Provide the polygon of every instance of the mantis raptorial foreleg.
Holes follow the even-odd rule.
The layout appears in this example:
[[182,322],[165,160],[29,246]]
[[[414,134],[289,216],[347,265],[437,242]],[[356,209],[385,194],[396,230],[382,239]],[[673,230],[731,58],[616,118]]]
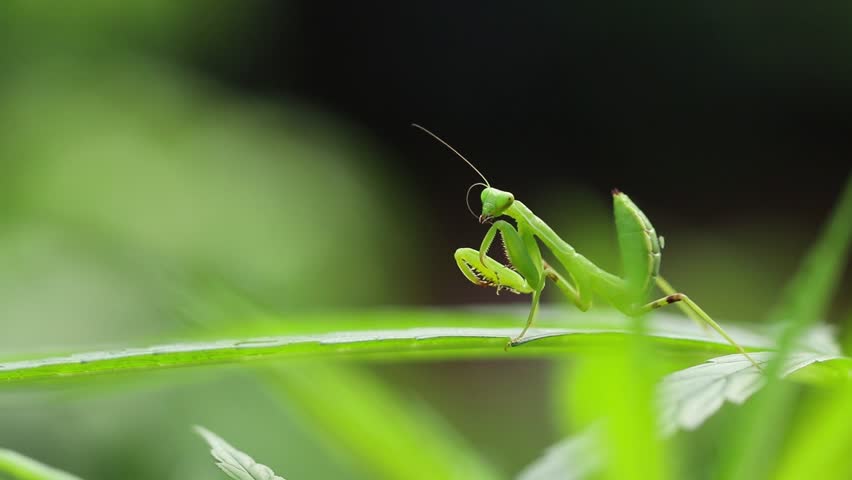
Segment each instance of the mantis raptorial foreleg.
[[[586,311],[591,305],[593,295],[599,296],[627,315],[640,316],[652,310],[676,303],[693,319],[711,327],[759,369],[759,365],[702,309],[686,295],[677,292],[659,276],[663,242],[646,216],[626,195],[616,190],[612,192],[619,247],[623,261],[622,276],[615,275],[604,270],[582,255],[555,233],[549,226],[509,192],[493,188],[478,169],[448,144],[422,127],[415,125],[438,140],[458,155],[476,171],[485,182],[481,195],[482,209],[479,217],[480,223],[490,222],[496,218],[505,215],[515,220],[517,228],[502,219],[494,222],[483,239],[480,250],[458,249],[455,255],[456,261],[466,278],[474,283],[533,295],[531,309],[525,326],[519,335],[510,341],[509,345],[518,344],[533,323],[545,283],[548,278],[581,310]],[[497,233],[501,234],[511,268],[488,257],[487,253]],[[538,241],[548,249],[571,278],[571,284],[542,259]],[[668,296],[645,304],[656,283]]]
[[[479,263],[484,266],[488,266],[487,253],[498,232],[501,236],[506,255],[510,263],[525,281],[532,291],[532,303],[526,326],[517,337],[509,341],[507,348],[520,340],[532,324],[539,306],[542,291],[545,285],[544,263],[541,257],[540,251],[533,235],[522,229],[517,230],[506,221],[498,220],[490,227],[483,240],[479,252]],[[505,269],[493,269],[485,275],[493,274],[498,289],[505,284],[500,275],[506,273]]]
[[501,235],[505,252],[511,264],[527,281],[534,290],[541,290],[544,285],[544,278],[542,274],[542,263],[540,251],[533,237],[528,234],[524,234],[506,221],[498,220],[490,227],[482,241],[479,252],[481,262],[485,264],[484,260],[497,234]]
[[[454,257],[463,274],[474,284],[508,290],[514,293],[533,293],[532,307],[525,326],[521,333],[506,345],[511,346],[516,344],[525,334],[532,324],[538,309],[542,289],[534,290],[520,274],[511,268],[501,264],[487,255],[483,254],[484,249],[479,251],[469,248],[461,248],[456,250]],[[551,280],[580,311],[587,311],[591,306],[590,302],[584,303],[576,289],[562,275],[546,262],[541,262],[543,272],[547,279]],[[507,245],[507,257],[510,249]]]
[[486,255],[481,256],[479,251],[469,248],[459,248],[455,253],[455,261],[467,279],[478,286],[492,287],[509,290],[514,293],[533,293],[532,289],[524,278],[515,271]]

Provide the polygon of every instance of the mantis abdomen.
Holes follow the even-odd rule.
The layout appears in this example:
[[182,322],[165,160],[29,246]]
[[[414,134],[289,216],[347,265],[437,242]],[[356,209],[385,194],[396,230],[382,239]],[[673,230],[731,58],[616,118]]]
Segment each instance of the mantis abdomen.
[[624,193],[614,190],[613,197],[614,213],[620,251],[622,256],[623,270],[623,278],[626,290],[637,297],[630,300],[636,303],[645,302],[649,296],[658,276],[661,262],[661,246],[655,230],[653,226],[644,214]]

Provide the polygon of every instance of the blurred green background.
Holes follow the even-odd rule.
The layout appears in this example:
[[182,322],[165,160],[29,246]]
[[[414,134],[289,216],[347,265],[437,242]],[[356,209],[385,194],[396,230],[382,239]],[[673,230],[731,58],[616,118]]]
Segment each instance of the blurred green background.
[[[219,328],[239,333],[239,320],[277,313],[398,305],[498,304],[520,300],[472,288],[458,273],[450,255],[456,247],[478,245],[485,230],[469,216],[462,196],[475,175],[433,141],[407,126],[412,120],[433,129],[475,161],[496,186],[513,191],[582,252],[611,271],[619,268],[608,193],[615,185],[630,194],[667,238],[663,273],[723,321],[761,322],[834,202],[851,164],[846,117],[852,110],[852,63],[844,47],[852,40],[847,5],[775,5],[770,12],[733,3],[691,7],[674,2],[478,3],[433,2],[319,5],[303,1],[85,1],[67,5],[11,0],[0,7],[0,351],[5,355],[144,344]],[[376,478],[350,464],[286,392],[266,388],[247,372],[225,369],[160,373],[131,381],[92,379],[71,387],[39,388],[0,394],[0,444],[88,478],[208,478],[211,463],[186,426],[202,422],[291,478]],[[556,438],[548,403],[548,362],[526,361],[373,366],[402,396],[428,405],[502,472],[516,472]],[[830,317],[845,334],[851,298],[842,294]],[[505,417],[521,407],[527,413],[507,437]]]

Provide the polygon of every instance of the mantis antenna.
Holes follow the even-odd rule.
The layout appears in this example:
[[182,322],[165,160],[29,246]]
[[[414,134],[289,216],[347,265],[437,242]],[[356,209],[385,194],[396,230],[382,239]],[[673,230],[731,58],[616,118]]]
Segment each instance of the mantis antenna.
[[449,149],[458,156],[470,166],[484,181],[486,187],[490,187],[490,184],[483,174],[467,159],[462,155],[454,148],[435,134],[418,124],[412,122],[412,126],[421,130],[431,136]]
[[472,189],[477,186],[483,186],[487,188],[489,186],[480,182],[476,183],[472,184],[468,189],[466,193],[466,204],[469,211],[474,217],[474,218],[478,218],[476,214],[471,207],[469,201],[469,194]]

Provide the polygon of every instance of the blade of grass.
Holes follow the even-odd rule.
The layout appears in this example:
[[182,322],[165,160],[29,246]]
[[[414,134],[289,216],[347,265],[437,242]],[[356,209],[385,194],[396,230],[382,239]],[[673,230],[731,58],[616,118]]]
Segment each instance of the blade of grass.
[[[669,438],[679,429],[691,430],[698,427],[727,401],[742,403],[758,389],[765,380],[740,353],[710,360],[706,363],[675,372],[664,377],[657,390],[661,435]],[[601,425],[594,425],[580,433],[568,436],[550,447],[518,475],[517,480],[552,480],[564,478],[579,479],[586,478],[599,471],[606,462],[607,452],[601,445]],[[798,461],[796,471],[817,470],[825,465],[813,465],[839,451],[833,444],[823,449],[828,438],[836,438],[839,444],[852,446],[852,430],[847,429],[848,421],[841,421],[852,414],[848,407],[852,400],[848,393],[844,401],[830,398],[831,403],[823,408],[819,406],[812,409],[813,415],[800,425],[802,432],[796,445],[806,444],[808,448],[799,450],[805,458]],[[799,352],[789,358],[784,370],[784,375],[798,375],[801,370],[811,365],[820,365],[828,358],[834,358],[836,354],[823,354],[808,352]],[[570,381],[570,372],[563,365],[555,373],[557,385]],[[752,357],[761,364],[765,364],[771,354],[762,351]],[[819,435],[805,433],[811,420],[818,426]],[[845,384],[849,378],[848,371],[838,372],[838,380]],[[791,447],[785,459],[796,458],[797,450]],[[557,399],[565,396],[557,389]],[[804,478],[804,474],[787,478]],[[562,411],[558,410],[556,416],[561,417]],[[562,431],[570,431],[570,427],[564,427]],[[814,442],[813,437],[818,437],[820,441]]]
[[786,320],[795,325],[804,324],[824,319],[834,293],[839,285],[839,280],[844,268],[848,265],[847,261],[852,237],[852,175],[850,175],[843,192],[820,236],[808,252],[795,276],[789,281],[782,294],[781,300],[771,312],[768,318],[773,321]]
[[652,390],[637,374],[637,366],[631,362],[618,361],[618,354],[586,361],[579,367],[573,388],[575,392],[574,409],[580,419],[579,423],[586,425],[600,420],[602,434],[597,439],[596,452],[605,452],[602,478],[612,480],[637,480],[670,478],[668,458],[656,430],[656,417],[651,407]]
[[[778,466],[775,478],[782,480],[792,480],[801,478],[846,479],[852,477],[852,466],[848,459],[848,453],[852,448],[852,431],[849,427],[852,422],[852,386],[847,382],[834,389],[822,392],[811,398],[794,428],[785,446],[785,452]],[[852,339],[852,332],[847,332],[846,346]],[[852,320],[852,315],[846,315],[847,319]]]
[[774,477],[780,480],[797,480],[805,478],[811,478],[823,480],[839,480],[852,478],[852,465],[849,461],[849,453],[852,449],[852,431],[849,427],[852,423],[852,386],[847,385],[837,390],[828,391],[810,403],[804,414],[794,429]]
[[[191,342],[109,351],[96,351],[65,356],[13,361],[0,363],[0,385],[88,375],[146,370],[185,366],[231,363],[262,359],[315,357],[320,358],[406,359],[415,358],[516,358],[520,356],[545,356],[562,354],[567,351],[593,351],[605,345],[617,346],[632,337],[624,317],[616,313],[591,317],[599,322],[594,326],[589,326],[588,316],[575,315],[559,322],[543,321],[540,327],[531,329],[524,344],[505,352],[503,348],[507,338],[517,334],[519,327],[465,327],[471,324],[518,325],[516,316],[455,311],[433,312],[415,310],[392,313],[401,325],[444,325],[440,327],[386,329],[363,329],[254,338]],[[731,353],[731,346],[680,317],[659,316],[654,319],[649,332],[653,341],[669,352],[693,362],[720,353]],[[348,325],[374,325],[376,318],[387,320],[387,313],[353,312],[328,315],[340,325],[342,319],[349,319]],[[772,344],[762,335],[727,327],[743,346],[754,348],[769,348]],[[308,316],[306,321],[322,325],[322,316]],[[284,324],[296,318],[280,318]]]
[[438,417],[423,404],[410,398],[404,398],[369,372],[350,365],[309,363],[301,365],[271,369],[268,373],[269,385],[283,396],[287,402],[297,407],[305,424],[367,473],[369,478],[393,480],[492,480],[500,478],[493,469]]
[[11,478],[23,480],[82,480],[78,477],[55,469],[16,452],[4,449],[0,449],[0,474],[5,473],[11,475]]
[[850,176],[839,201],[820,236],[803,261],[799,270],[789,283],[782,304],[773,312],[774,318],[786,322],[778,340],[778,353],[766,369],[765,374],[770,379],[763,393],[739,412],[737,424],[740,432],[729,445],[722,463],[721,478],[731,480],[754,480],[768,477],[774,469],[771,463],[776,457],[794,401],[794,391],[791,385],[780,381],[779,376],[784,359],[792,349],[796,340],[811,324],[821,320],[838,285],[838,279],[842,268],[846,265],[852,232],[852,176]]
[[663,480],[671,476],[669,458],[658,433],[654,400],[654,386],[661,373],[653,346],[643,334],[647,328],[645,319],[638,318],[631,321],[634,333],[622,348],[606,350],[600,354],[584,358],[579,362],[573,375],[565,382],[570,390],[567,395],[557,393],[557,398],[567,399],[567,404],[563,403],[562,407],[573,413],[578,425],[600,425],[599,448],[606,453],[602,478],[612,480],[637,480],[654,479]]

